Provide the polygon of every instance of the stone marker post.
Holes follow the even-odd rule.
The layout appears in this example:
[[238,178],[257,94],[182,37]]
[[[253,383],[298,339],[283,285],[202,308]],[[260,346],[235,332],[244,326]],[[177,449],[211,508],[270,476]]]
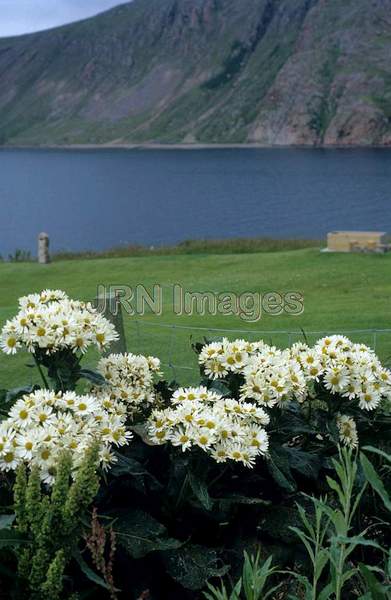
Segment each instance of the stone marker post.
[[50,262],[49,245],[49,235],[43,232],[38,235],[38,260],[39,264],[47,264]]

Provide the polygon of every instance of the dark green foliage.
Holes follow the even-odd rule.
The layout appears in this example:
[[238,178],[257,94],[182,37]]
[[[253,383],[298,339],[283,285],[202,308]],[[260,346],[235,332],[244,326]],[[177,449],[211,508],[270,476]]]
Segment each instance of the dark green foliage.
[[[45,387],[49,387],[47,379],[48,378],[51,384],[50,387],[57,392],[62,392],[74,390],[78,381],[84,379],[95,385],[102,385],[105,381],[103,377],[98,373],[90,369],[82,368],[80,363],[83,356],[75,354],[71,349],[60,350],[48,355],[44,349],[35,348],[34,359],[40,371],[43,381]],[[42,367],[47,371],[47,378],[43,372]]]
[[223,240],[187,240],[182,242],[175,246],[164,246],[154,247],[153,249],[142,246],[127,246],[119,247],[100,252],[96,251],[84,252],[80,253],[76,252],[63,252],[57,253],[52,256],[53,261],[85,259],[110,258],[132,256],[151,256],[174,255],[247,253],[288,251],[306,248],[316,248],[322,246],[322,240],[291,239],[283,240],[264,238],[255,238],[237,239],[236,238]]
[[8,255],[8,261],[11,262],[31,262],[33,259],[30,251],[23,250],[19,249],[16,249],[14,253]]

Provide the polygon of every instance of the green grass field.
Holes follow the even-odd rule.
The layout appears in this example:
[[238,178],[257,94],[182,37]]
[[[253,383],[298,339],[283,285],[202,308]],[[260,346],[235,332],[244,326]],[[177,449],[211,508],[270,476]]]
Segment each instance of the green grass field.
[[[62,288],[74,298],[92,299],[96,296],[97,284],[144,285],[148,290],[156,283],[163,287],[163,313],[160,317],[152,314],[135,317],[124,315],[127,344],[130,351],[158,355],[164,364],[173,364],[175,368],[165,367],[167,375],[185,383],[196,380],[196,358],[190,347],[191,342],[207,337],[219,337],[223,334],[207,329],[224,329],[229,337],[263,338],[282,346],[301,337],[301,330],[325,332],[391,328],[390,309],[391,285],[391,255],[350,255],[321,253],[314,248],[283,252],[212,255],[181,255],[63,261],[44,266],[33,263],[0,263],[1,294],[0,299],[0,319],[1,323],[15,314],[18,296],[46,288]],[[260,293],[298,291],[304,296],[304,313],[299,316],[281,315],[277,316],[265,315],[257,322],[250,323],[233,316],[178,316],[173,313],[172,284],[181,284],[186,291],[241,292],[247,291]],[[0,356],[1,389],[25,384],[35,378],[34,371],[26,366],[29,361],[28,355],[20,354],[14,357]],[[391,333],[376,333],[376,341],[373,334],[358,333],[350,337],[376,346],[381,358],[386,359],[391,352]],[[94,364],[95,355],[86,357],[86,363]],[[230,332],[228,330],[243,330],[249,333]],[[292,336],[279,332],[292,331]],[[308,336],[311,342],[317,336]]]

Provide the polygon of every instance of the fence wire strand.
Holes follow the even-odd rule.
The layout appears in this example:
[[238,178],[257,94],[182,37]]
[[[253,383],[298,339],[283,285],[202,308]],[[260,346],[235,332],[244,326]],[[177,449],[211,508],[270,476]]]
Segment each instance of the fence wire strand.
[[182,372],[187,379],[197,375],[199,371],[195,354],[191,350],[191,343],[197,341],[203,341],[204,338],[214,340],[218,338],[227,337],[231,339],[239,336],[253,339],[263,339],[268,343],[281,347],[291,346],[293,342],[307,340],[311,343],[324,336],[336,334],[341,334],[352,338],[352,341],[361,342],[371,345],[375,351],[384,346],[391,349],[391,329],[377,329],[315,330],[306,331],[296,330],[270,330],[237,328],[227,329],[156,322],[146,320],[134,319],[129,332],[128,347],[130,351],[146,354],[153,354],[161,358],[163,369],[171,375],[173,379],[177,379],[178,374]]

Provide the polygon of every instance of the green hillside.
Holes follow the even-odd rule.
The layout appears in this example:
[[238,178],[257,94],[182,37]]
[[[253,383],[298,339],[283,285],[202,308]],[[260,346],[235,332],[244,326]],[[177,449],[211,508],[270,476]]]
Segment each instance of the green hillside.
[[327,145],[389,145],[391,141],[391,27],[389,2],[380,0],[211,0],[135,0],[91,19],[44,32],[0,40],[0,143],[10,145],[41,145],[159,143],[237,143]]

